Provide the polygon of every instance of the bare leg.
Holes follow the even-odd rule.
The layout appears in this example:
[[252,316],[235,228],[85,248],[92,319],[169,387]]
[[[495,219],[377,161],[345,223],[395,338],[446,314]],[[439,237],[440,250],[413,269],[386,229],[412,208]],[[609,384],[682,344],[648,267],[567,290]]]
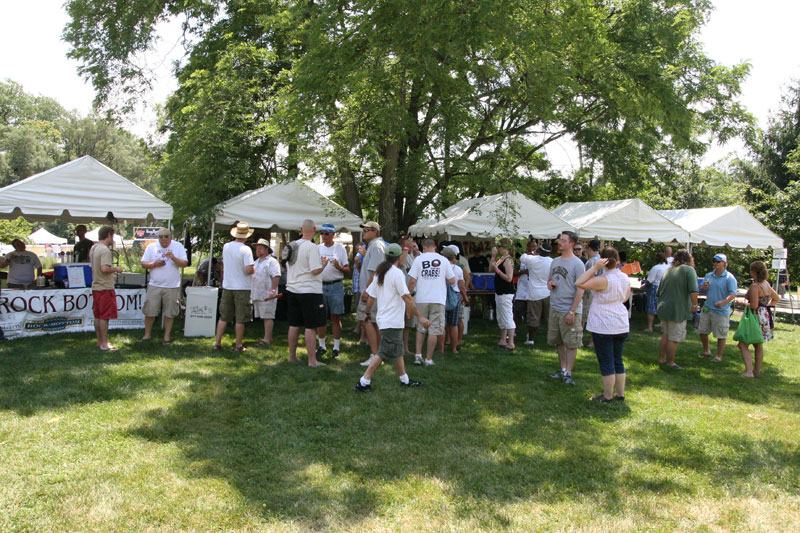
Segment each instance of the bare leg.
[[263,341],[269,344],[273,343],[272,342],[272,334],[274,326],[274,319],[263,319],[264,327],[264,336]]
[[112,351],[117,349],[108,343],[108,319],[96,319],[94,320],[98,348],[105,351],[112,350]]
[[412,355],[414,353],[410,351],[409,346],[409,338],[411,329],[406,327],[403,331],[403,339],[405,354]]
[[741,375],[744,377],[754,377],[753,368],[753,362],[752,355],[749,349],[749,345],[741,341],[738,343],[738,347],[742,356],[745,366],[745,372]]
[[621,374],[615,374],[615,382],[616,394],[619,396],[624,396],[625,392],[626,376],[625,372]]
[[603,385],[604,391],[604,397],[609,400],[613,398],[613,393],[615,382],[616,375],[610,374],[611,375],[602,376]]
[[567,364],[567,353],[566,355],[567,347],[563,344],[557,345],[557,350],[559,362],[559,368],[566,368]]
[[653,332],[653,327],[655,316],[654,314],[648,314],[648,324],[647,328],[643,331],[649,332]]
[[415,344],[416,350],[415,354],[421,354],[422,352],[423,347],[425,339],[425,333],[419,332],[421,331],[416,331],[416,340]]
[[316,336],[316,329],[312,328],[305,328],[305,342],[308,353],[308,366],[319,366],[316,358],[316,349],[317,345]]
[[675,366],[675,359],[678,347],[678,343],[673,341],[667,340],[666,352],[667,354],[667,362],[666,360],[668,366]]
[[331,327],[334,340],[335,339],[341,339],[342,335],[342,325],[340,315],[331,314]]
[[227,326],[227,322],[219,320],[217,325],[215,341],[215,346],[221,346],[221,340]]
[[659,347],[659,356],[658,363],[663,365],[666,361],[667,357],[667,346],[670,341],[665,331],[661,337]]
[[763,361],[764,353],[764,343],[758,343],[754,345],[755,359],[753,371],[754,378],[760,376]]
[[702,355],[705,356],[710,356],[712,355],[710,351],[709,342],[709,335],[707,334],[699,334],[703,349]]
[[528,339],[532,341],[533,341],[537,328],[537,327],[532,326],[528,326]]
[[326,338],[327,332],[327,324],[316,329],[316,336],[323,339]]
[[370,348],[370,354],[377,354],[379,346],[379,338],[378,333],[374,324],[365,320],[362,325],[362,332],[366,334]]
[[427,341],[427,350],[426,359],[430,361],[431,360],[436,347],[439,336],[432,335],[429,330]]
[[145,316],[145,330],[143,335],[142,340],[147,340],[151,338],[151,333],[156,317]]
[[515,347],[515,327],[514,329],[510,329],[506,330],[509,341],[507,345],[508,349],[514,349]]
[[714,360],[716,362],[721,362],[723,357],[724,349],[726,345],[726,338],[719,338],[721,339],[717,339],[717,354]]
[[245,323],[235,323],[235,346],[238,348],[242,348],[243,342],[243,337],[245,330]]
[[463,338],[464,325],[463,318],[459,317],[459,320],[457,328],[457,345],[459,345],[459,347],[462,342]]
[[[374,374],[383,362],[382,358],[378,357],[373,357],[365,372],[363,377],[368,380],[370,380]],[[397,360],[402,362],[402,357]]]
[[300,332],[300,326],[290,326],[288,330],[289,359],[290,362],[297,362],[298,360],[296,353]]
[[567,373],[571,373],[575,363],[577,355],[577,349],[574,348],[570,349],[565,347],[566,365]]
[[455,340],[458,335],[458,325],[454,326],[448,325],[447,328],[450,335],[451,341],[451,351],[455,354],[459,353],[458,350],[458,344]]
[[508,330],[502,329],[500,329],[500,338],[498,342],[498,346],[507,346],[508,342],[507,343],[507,338]]
[[398,376],[402,376],[407,373],[406,372],[403,357],[399,357],[395,362],[395,367],[398,374]]
[[171,331],[174,321],[174,317],[164,317],[164,335],[163,340],[169,342],[171,335]]
[[440,351],[440,354],[444,354],[445,349],[444,351],[445,334],[443,332],[443,334],[436,337],[438,346]]

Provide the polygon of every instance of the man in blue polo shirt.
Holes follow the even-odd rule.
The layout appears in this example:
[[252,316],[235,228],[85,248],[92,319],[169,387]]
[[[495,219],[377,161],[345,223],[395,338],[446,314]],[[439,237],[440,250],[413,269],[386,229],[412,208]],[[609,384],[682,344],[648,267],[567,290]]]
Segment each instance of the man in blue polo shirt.
[[703,347],[703,353],[699,354],[700,359],[713,356],[709,348],[709,333],[713,332],[717,342],[717,354],[712,362],[721,362],[729,329],[731,309],[731,305],[737,294],[737,282],[734,276],[726,270],[727,264],[727,255],[719,253],[713,257],[714,270],[706,274],[701,289],[707,293],[706,303],[702,309],[698,327],[698,331]]

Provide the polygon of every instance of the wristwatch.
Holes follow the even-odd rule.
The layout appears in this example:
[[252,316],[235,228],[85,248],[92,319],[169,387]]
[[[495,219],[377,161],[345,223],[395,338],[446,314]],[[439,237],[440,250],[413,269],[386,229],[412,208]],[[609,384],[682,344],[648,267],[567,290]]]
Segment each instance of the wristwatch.
[[577,313],[573,311],[570,311],[566,314],[570,315],[574,315],[573,316]]

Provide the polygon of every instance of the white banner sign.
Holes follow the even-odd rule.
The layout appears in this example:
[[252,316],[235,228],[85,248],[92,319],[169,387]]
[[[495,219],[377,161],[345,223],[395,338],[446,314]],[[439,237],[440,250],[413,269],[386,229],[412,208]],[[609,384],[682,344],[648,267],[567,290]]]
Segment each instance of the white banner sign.
[[[4,290],[0,296],[0,324],[7,338],[13,338],[67,332],[94,331],[94,320],[92,308],[93,300],[91,290],[87,289]],[[135,329],[144,327],[144,316],[142,312],[146,291],[142,289],[116,289],[118,319],[109,320],[109,329]]]
[[787,260],[785,259],[773,259],[772,264],[772,269],[775,270],[786,270],[787,266]]
[[788,249],[786,248],[781,248],[779,249],[774,249],[773,252],[773,259],[788,259]]

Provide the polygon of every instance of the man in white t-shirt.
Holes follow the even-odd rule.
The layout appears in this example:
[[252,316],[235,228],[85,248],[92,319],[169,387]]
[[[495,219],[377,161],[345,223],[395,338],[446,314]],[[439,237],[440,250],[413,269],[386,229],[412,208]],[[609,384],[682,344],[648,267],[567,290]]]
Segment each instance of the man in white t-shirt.
[[20,239],[14,239],[11,243],[15,250],[5,256],[5,262],[8,266],[8,275],[7,284],[8,288],[14,288],[23,289],[33,287],[36,277],[42,275],[42,265],[38,257],[35,253],[26,250],[26,244]]
[[385,259],[377,268],[373,281],[366,291],[368,298],[365,314],[370,317],[375,301],[379,301],[380,305],[376,313],[376,322],[381,334],[381,343],[375,358],[371,359],[365,373],[352,389],[357,392],[372,392],[371,379],[375,372],[384,361],[395,364],[402,385],[408,387],[422,386],[421,382],[410,380],[405,370],[403,355],[405,350],[403,343],[402,334],[405,324],[406,309],[417,317],[423,325],[430,326],[430,322],[421,315],[409,294],[403,271],[398,267],[402,265],[404,252],[399,244],[391,244],[386,248]]
[[674,259],[673,254],[673,250],[670,246],[666,246],[664,249],[664,254],[666,258],[667,264],[671,266],[672,263]]
[[415,365],[423,365],[422,350],[426,333],[428,334],[426,359],[423,363],[427,366],[434,365],[432,357],[439,336],[444,335],[445,308],[447,284],[453,284],[455,280],[449,260],[436,252],[436,244],[433,239],[427,238],[422,241],[423,253],[415,259],[409,272],[409,290],[415,295],[415,303],[421,314],[432,323],[426,328],[422,322],[417,321]]
[[243,338],[246,322],[252,321],[252,304],[251,300],[252,276],[255,270],[252,249],[244,243],[254,232],[246,222],[239,222],[230,232],[234,240],[225,244],[223,248],[222,259],[222,297],[220,305],[220,313],[213,350],[220,350],[222,337],[229,321],[235,321],[235,351],[244,353]]
[[[340,351],[340,345],[342,330],[341,317],[344,313],[344,276],[350,273],[349,264],[346,251],[342,243],[334,243],[335,227],[330,223],[324,223],[319,231],[322,242],[318,245],[321,258],[324,267],[321,274],[323,299],[326,317],[330,315],[332,333],[334,338],[332,352],[332,358],[338,358]],[[318,329],[318,346],[316,356],[320,357],[327,351],[326,342],[327,326],[324,325]]]
[[174,318],[180,311],[180,305],[179,301],[181,280],[180,269],[186,266],[188,262],[185,250],[181,243],[172,239],[171,231],[166,228],[160,228],[157,232],[158,241],[148,245],[142,257],[141,264],[143,268],[150,270],[150,274],[146,297],[143,307],[143,312],[145,316],[145,331],[142,341],[150,341],[152,328],[157,316],[163,311],[164,323],[164,331],[163,344],[171,344],[170,336]]
[[552,261],[550,255],[552,250],[548,241],[542,241],[535,251],[521,255],[520,264],[525,267],[527,274],[528,290],[527,313],[526,321],[528,332],[528,340],[525,345],[533,345],[536,331],[540,324],[547,324],[549,319],[550,305],[550,291],[548,287],[549,274]]
[[290,361],[294,362],[298,361],[296,354],[301,328],[305,333],[305,342],[308,353],[308,366],[316,367],[325,365],[316,359],[316,330],[325,325],[326,320],[320,275],[323,271],[324,267],[318,246],[312,240],[317,230],[312,220],[305,219],[301,228],[302,238],[296,241],[296,259],[292,259],[287,266],[287,316],[289,324],[288,338]]

